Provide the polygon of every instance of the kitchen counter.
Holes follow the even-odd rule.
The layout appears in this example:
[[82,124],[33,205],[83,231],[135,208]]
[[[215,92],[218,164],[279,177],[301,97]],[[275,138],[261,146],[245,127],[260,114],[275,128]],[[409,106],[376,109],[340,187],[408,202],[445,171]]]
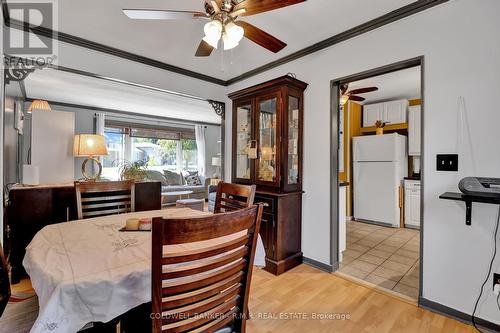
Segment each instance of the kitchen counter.
[[341,182],[340,184],[339,182],[339,187],[346,187],[350,185],[350,183],[348,182]]
[[414,177],[415,176],[412,176],[408,177],[404,177],[404,180],[414,180],[418,181],[422,180],[420,178],[420,176]]

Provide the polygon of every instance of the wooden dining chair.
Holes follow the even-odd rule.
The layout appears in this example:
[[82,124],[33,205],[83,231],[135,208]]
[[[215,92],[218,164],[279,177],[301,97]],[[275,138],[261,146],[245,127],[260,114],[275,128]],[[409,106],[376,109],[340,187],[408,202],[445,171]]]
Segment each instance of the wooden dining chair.
[[115,214],[126,213],[135,211],[135,183],[132,181],[114,181],[112,182],[75,182],[78,219],[88,218]]
[[[152,241],[152,333],[194,332],[193,333],[223,332],[244,333],[247,319],[243,314],[248,313],[248,299],[257,240],[262,214],[262,204],[236,211],[195,218],[169,219],[157,218],[153,219]],[[209,244],[196,250],[174,253],[168,250],[168,245],[174,245],[206,241],[215,240]],[[233,235],[220,243],[214,239]]]
[[6,307],[11,295],[11,291],[8,270],[8,266],[3,254],[2,246],[0,246],[0,317],[1,317]]
[[233,211],[252,206],[254,202],[255,193],[256,189],[255,184],[250,186],[228,183],[223,182],[219,182],[218,184],[216,197],[215,202],[214,213],[219,213]]

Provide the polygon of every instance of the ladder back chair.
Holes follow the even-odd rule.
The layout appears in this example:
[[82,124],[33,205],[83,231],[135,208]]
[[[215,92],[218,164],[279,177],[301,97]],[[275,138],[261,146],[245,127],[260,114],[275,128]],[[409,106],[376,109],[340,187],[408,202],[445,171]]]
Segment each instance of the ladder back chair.
[[135,211],[135,183],[132,181],[114,181],[112,182],[75,182],[78,219],[88,218],[116,214],[126,213]]
[[218,213],[234,211],[252,206],[254,202],[255,193],[256,189],[255,184],[250,186],[228,183],[223,182],[219,182],[218,184],[215,202],[214,213]]
[[[248,310],[248,298],[255,252],[262,213],[262,204],[236,211],[195,218],[173,219],[154,218],[153,222],[152,241],[152,319],[153,333],[175,333],[189,332],[196,333],[223,332],[244,333]],[[170,252],[167,245],[174,245],[210,241],[209,244],[205,243],[203,247],[183,252]]]

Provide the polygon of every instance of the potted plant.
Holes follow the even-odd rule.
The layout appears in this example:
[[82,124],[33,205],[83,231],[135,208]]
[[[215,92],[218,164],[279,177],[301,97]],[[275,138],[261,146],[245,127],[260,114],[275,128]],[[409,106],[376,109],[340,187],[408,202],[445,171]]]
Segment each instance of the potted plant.
[[381,121],[382,120],[377,120],[375,124],[376,131],[376,135],[383,135],[384,129],[384,128],[386,125],[386,123]]
[[148,178],[147,171],[147,167],[145,162],[141,161],[131,162],[127,160],[114,161],[119,169],[120,179],[125,180],[143,181]]

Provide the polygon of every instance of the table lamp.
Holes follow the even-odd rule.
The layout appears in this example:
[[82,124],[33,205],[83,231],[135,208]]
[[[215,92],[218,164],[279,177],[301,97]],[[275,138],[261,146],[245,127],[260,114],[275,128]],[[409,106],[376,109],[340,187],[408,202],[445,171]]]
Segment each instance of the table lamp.
[[[99,178],[102,172],[102,166],[99,160],[94,157],[99,156],[103,156],[108,155],[105,139],[105,137],[101,135],[89,134],[80,134],[74,136],[74,157],[87,157],[84,161],[82,165],[82,174],[87,181],[94,181]],[[98,167],[98,172],[93,175],[88,175],[86,172],[86,165],[90,160],[96,163]]]
[[212,166],[215,166],[216,168],[216,172],[214,173],[213,178],[218,178],[220,177],[219,173],[220,174],[219,170],[221,165],[221,158],[219,157],[212,157]]

